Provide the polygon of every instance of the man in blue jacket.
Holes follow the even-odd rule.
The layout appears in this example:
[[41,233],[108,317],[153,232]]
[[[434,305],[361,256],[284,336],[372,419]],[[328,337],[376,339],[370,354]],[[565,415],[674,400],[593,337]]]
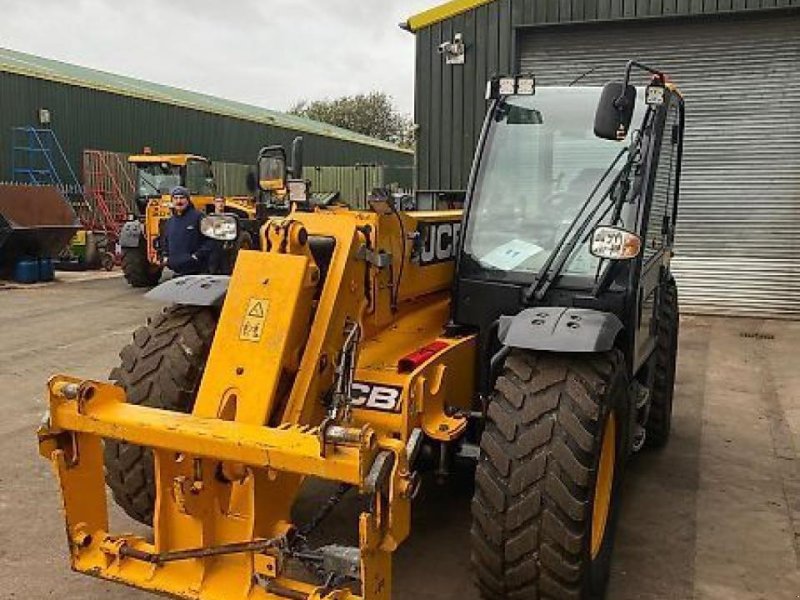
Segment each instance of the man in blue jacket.
[[173,216],[167,221],[161,245],[164,264],[178,275],[187,275],[200,274],[208,271],[209,259],[214,249],[214,242],[202,234],[200,230],[200,222],[203,217],[202,213],[194,208],[188,189],[178,185],[171,192],[173,207]]

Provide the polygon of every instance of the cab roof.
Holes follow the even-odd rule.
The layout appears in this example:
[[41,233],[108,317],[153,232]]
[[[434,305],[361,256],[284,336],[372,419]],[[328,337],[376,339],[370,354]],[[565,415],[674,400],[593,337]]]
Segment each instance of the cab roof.
[[198,155],[188,154],[146,154],[142,155],[133,155],[129,157],[128,162],[133,164],[154,163],[168,163],[175,166],[186,166],[187,162],[193,160],[205,162],[209,162],[207,158]]

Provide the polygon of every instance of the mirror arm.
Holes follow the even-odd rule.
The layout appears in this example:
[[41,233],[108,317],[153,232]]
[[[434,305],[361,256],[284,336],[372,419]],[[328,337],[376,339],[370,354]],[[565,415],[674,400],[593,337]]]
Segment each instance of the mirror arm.
[[624,96],[624,90],[626,90],[629,84],[632,70],[635,67],[639,69],[650,73],[656,76],[662,84],[666,82],[666,77],[664,73],[634,60],[627,61],[623,83],[623,94],[614,102],[618,109],[624,108],[626,103]]
[[617,196],[615,200],[611,224],[614,225],[620,220],[623,208],[625,203],[628,199],[632,188],[631,179],[631,173],[640,155],[641,149],[641,135],[636,136],[634,133],[634,139],[629,150],[630,154],[630,160],[628,160],[623,168],[617,183],[618,185],[615,190]]
[[[622,265],[622,261],[610,261],[606,259],[601,259],[597,269],[601,270],[590,295],[594,298],[598,297],[606,291],[607,291],[611,284],[616,278]],[[606,265],[602,263],[611,263]]]

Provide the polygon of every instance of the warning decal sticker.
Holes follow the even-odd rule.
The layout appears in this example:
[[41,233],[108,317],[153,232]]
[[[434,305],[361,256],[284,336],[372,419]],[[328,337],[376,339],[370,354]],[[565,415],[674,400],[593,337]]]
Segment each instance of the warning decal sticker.
[[264,324],[269,308],[269,301],[265,299],[250,298],[240,330],[239,338],[244,341],[256,342],[260,341],[263,335]]

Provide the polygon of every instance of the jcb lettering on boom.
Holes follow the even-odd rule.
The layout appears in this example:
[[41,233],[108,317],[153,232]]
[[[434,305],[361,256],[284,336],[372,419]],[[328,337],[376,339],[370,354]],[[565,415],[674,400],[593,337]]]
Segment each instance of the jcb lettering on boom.
[[353,382],[352,387],[353,398],[352,405],[353,407],[386,412],[399,412],[401,405],[401,397],[402,389],[398,387],[381,385],[364,382]]
[[458,246],[461,230],[461,221],[448,221],[446,222],[420,222],[418,230],[421,241],[420,264],[424,266],[454,260]]

